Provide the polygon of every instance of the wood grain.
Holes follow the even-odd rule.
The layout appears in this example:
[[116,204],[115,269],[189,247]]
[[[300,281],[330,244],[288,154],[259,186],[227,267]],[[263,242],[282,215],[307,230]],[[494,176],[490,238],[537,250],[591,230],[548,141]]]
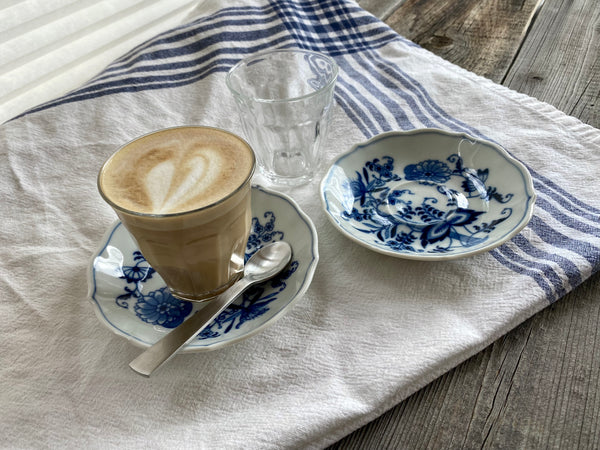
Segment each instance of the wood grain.
[[370,12],[374,15],[380,19],[384,21],[396,10],[403,4],[406,0],[359,0],[358,2],[361,7],[366,10]]
[[543,1],[539,0],[408,0],[385,21],[400,34],[450,61],[462,67],[498,82],[502,80],[513,60],[521,42],[528,31],[530,22]]
[[523,46],[503,82],[507,86],[549,103],[568,114],[572,115],[593,126],[600,127],[600,3],[596,0],[553,0],[544,5],[543,14],[539,14],[527,38],[527,45]]
[[[461,448],[584,449],[600,449],[600,274],[597,274],[569,294],[522,324],[486,349],[441,377],[374,421],[338,442],[332,449],[457,449]],[[596,0],[556,0],[512,2],[445,0],[407,0],[390,15],[387,22],[399,32],[454,63],[551,104],[595,127],[600,127],[598,99],[600,88],[600,9]],[[518,28],[511,37],[507,31],[512,27]],[[524,9],[519,20],[519,4]]]

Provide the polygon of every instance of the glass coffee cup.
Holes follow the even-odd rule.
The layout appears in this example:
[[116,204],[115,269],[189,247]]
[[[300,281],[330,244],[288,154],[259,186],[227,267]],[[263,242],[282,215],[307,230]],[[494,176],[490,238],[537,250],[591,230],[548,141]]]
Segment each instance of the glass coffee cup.
[[217,128],[198,126],[185,126],[160,130],[140,137],[122,146],[103,164],[98,177],[98,188],[103,199],[110,205],[136,242],[144,257],[164,280],[172,295],[183,300],[206,301],[223,292],[239,279],[243,273],[245,251],[251,223],[251,181],[255,168],[255,153],[244,140],[233,134]]

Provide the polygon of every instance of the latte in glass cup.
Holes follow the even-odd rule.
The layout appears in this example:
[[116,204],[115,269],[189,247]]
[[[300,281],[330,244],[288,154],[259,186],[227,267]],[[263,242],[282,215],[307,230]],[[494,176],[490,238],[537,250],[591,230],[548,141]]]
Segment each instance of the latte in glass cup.
[[245,250],[251,223],[251,179],[255,169],[255,156],[250,146],[242,139],[231,133],[215,128],[196,126],[187,126],[160,130],[133,140],[116,151],[103,165],[98,178],[99,191],[106,202],[111,205],[120,219],[137,243],[144,257],[163,279],[174,296],[184,300],[205,301],[218,295],[239,279],[243,272]]

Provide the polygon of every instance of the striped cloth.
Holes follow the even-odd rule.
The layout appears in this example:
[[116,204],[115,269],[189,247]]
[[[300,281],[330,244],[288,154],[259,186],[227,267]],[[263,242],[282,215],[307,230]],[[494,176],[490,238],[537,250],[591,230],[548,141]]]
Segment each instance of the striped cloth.
[[[369,421],[486,346],[590,277],[600,266],[600,201],[596,192],[600,161],[600,132],[540,102],[497,85],[446,62],[405,39],[350,1],[244,1],[232,5],[209,2],[197,6],[193,21],[164,32],[120,57],[82,87],[24,112],[0,128],[2,220],[0,231],[0,314],[4,319],[0,373],[1,434],[7,447],[284,448],[322,448]],[[122,143],[151,130],[181,124],[201,124],[240,131],[234,103],[223,82],[229,68],[247,54],[273,48],[301,47],[333,55],[340,67],[336,103],[320,176],[335,157],[355,144],[385,131],[430,127],[464,132],[498,142],[531,170],[538,197],[532,221],[516,238],[489,253],[454,261],[429,263],[396,259],[371,252],[341,236],[329,223],[317,198],[319,176],[313,183],[289,192],[318,227],[321,260],[310,289],[286,316],[259,335],[218,352],[178,356],[150,380],[141,379],[126,366],[140,351],[99,325],[85,297],[87,261],[115,216],[96,194],[95,177],[103,161]]]

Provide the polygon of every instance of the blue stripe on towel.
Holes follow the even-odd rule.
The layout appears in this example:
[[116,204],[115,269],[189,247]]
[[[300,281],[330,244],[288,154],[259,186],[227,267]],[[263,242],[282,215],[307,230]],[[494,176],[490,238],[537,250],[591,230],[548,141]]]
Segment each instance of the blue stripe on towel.
[[496,252],[500,253],[515,264],[527,268],[530,272],[530,274],[537,273],[539,277],[543,277],[548,280],[553,288],[553,298],[559,298],[566,294],[566,290],[563,281],[551,264],[547,264],[542,261],[530,260],[523,257],[518,254],[508,245],[503,245],[498,248]]
[[540,272],[527,267],[521,266],[506,258],[500,250],[501,249],[493,249],[490,253],[496,260],[506,267],[518,273],[531,277],[539,286],[544,292],[547,300],[550,302],[556,301],[559,297],[556,295],[554,287],[549,284],[546,278],[539,273]]
[[513,238],[512,241],[518,248],[530,256],[539,260],[545,260],[557,263],[560,267],[565,269],[565,274],[569,281],[570,286],[577,286],[582,282],[581,275],[577,266],[569,259],[560,255],[542,250],[536,247],[521,234],[519,234]]
[[342,76],[338,76],[338,83],[335,89],[335,97],[336,101],[346,114],[360,130],[367,130],[368,137],[378,134],[377,128],[375,124],[368,116],[359,114],[358,112],[360,108],[359,106],[348,91],[349,87]]
[[[355,122],[364,134],[371,136],[387,131],[391,131],[392,128],[385,120],[382,113],[368,100],[361,94],[359,90],[350,80],[346,80],[347,77],[345,73],[341,73],[338,77],[338,82],[341,89],[336,86],[336,91],[341,94],[342,88],[347,102],[351,107],[344,109],[347,114],[351,114],[359,120],[359,122]],[[364,113],[365,108],[369,113]]]
[[[539,207],[551,214],[556,220],[574,230],[593,236],[600,238],[600,219],[597,215],[595,216],[582,213],[577,209],[570,209],[569,212],[575,215],[570,215],[561,210],[555,206],[543,196],[538,196],[536,203]],[[582,218],[594,219],[597,225],[595,226],[580,220]]]
[[573,211],[580,216],[600,223],[600,209],[594,207],[583,202],[562,188],[553,181],[529,168],[529,170],[534,178],[536,190],[542,191],[555,200],[562,206]]
[[[382,87],[371,89],[373,91],[377,90],[377,94],[381,99],[383,103],[388,103],[387,109],[391,112],[400,127],[405,130],[411,129],[415,128],[402,108],[390,95],[386,95],[386,90],[394,90],[395,92],[412,113],[413,113],[423,126],[430,128],[435,126],[434,120],[430,119],[431,114],[423,107],[422,103],[415,99],[411,92],[401,89],[382,73],[387,68],[379,64],[374,65],[371,60],[367,60],[359,54],[353,54],[352,57],[357,61],[367,74],[373,78],[373,82]],[[366,77],[362,84],[370,83]]]
[[443,110],[432,98],[422,84],[402,70],[397,64],[381,57],[377,51],[369,51],[369,57],[387,67],[386,74],[397,82],[396,89],[406,90],[416,97],[417,101],[427,110],[433,120],[437,121],[437,127],[459,132],[464,132],[471,135],[476,136],[480,134],[476,129],[469,126],[465,123],[453,117]]
[[[361,103],[365,103],[367,95],[374,99],[378,102],[378,107],[369,107],[369,111],[377,122],[382,131],[386,131],[399,128],[406,130],[416,128],[402,107],[393,96],[385,95],[376,85],[376,74],[365,67],[360,57],[353,53],[352,57],[341,59],[340,64],[344,75],[354,86],[354,91],[358,99],[362,99]],[[362,68],[368,70],[360,71],[356,70],[353,66],[352,61],[345,63],[349,59],[356,61]],[[387,116],[393,118],[396,126],[388,121],[385,117],[384,112],[388,112]],[[364,94],[359,93],[364,90]]]
[[534,215],[530,222],[529,226],[539,235],[541,239],[547,243],[552,245],[557,248],[571,251],[583,257],[590,265],[596,271],[600,264],[600,248],[588,242],[572,238],[558,231],[551,227],[539,217]]

